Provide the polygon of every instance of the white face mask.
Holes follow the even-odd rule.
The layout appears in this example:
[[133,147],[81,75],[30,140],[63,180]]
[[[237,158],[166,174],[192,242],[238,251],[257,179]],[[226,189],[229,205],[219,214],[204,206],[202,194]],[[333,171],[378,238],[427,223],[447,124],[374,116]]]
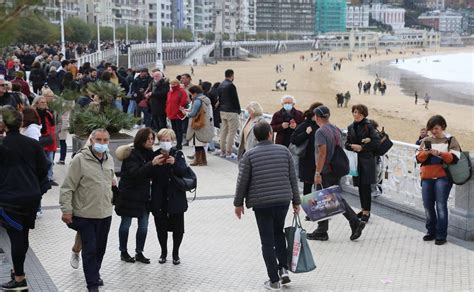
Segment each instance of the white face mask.
[[166,141],[160,141],[160,145],[161,149],[162,149],[167,152],[169,152],[171,150],[172,146],[172,142]]

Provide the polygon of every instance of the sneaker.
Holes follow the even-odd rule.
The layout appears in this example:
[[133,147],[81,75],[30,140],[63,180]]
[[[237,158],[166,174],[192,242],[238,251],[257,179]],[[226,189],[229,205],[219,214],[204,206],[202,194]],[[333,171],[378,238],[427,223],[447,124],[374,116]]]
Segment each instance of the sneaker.
[[36,213],[36,218],[38,219],[42,217],[43,215],[43,211],[41,210]]
[[195,159],[195,155],[194,154],[192,155],[187,155],[186,157],[189,159],[194,160]]
[[61,161],[59,161],[55,164],[61,165],[65,165],[65,161],[59,160]]
[[141,126],[137,124],[133,126],[133,129],[140,129],[141,127]]
[[362,232],[362,231],[365,227],[366,223],[364,221],[360,221],[353,227],[351,227],[352,231],[352,233],[350,237],[350,241],[351,239],[352,241],[357,239],[361,236]]
[[231,154],[226,156],[225,158],[230,160],[234,160],[237,159],[237,155],[233,153],[231,153]]
[[282,268],[279,269],[278,273],[280,277],[281,284],[283,285],[287,284],[291,282],[291,280],[289,276],[288,271],[287,269],[282,267]]
[[104,286],[104,283],[102,279],[100,277],[98,281],[98,286]]
[[146,264],[150,264],[150,259],[145,257],[142,252],[137,252],[135,258],[136,261],[139,262]]
[[429,234],[425,234],[427,235],[423,236],[423,241],[432,241],[436,239],[434,235]]
[[273,283],[269,280],[268,280],[264,282],[264,285],[265,289],[270,290],[277,291],[281,290],[281,285],[279,281],[274,283]]
[[312,233],[308,233],[306,236],[308,240],[312,240],[327,241],[329,238],[327,232],[322,233],[318,233],[314,232]]
[[3,284],[2,285],[2,289],[5,291],[18,291],[27,290],[28,288],[26,279],[21,280],[23,281],[17,282],[14,279],[8,282]]
[[59,186],[59,184],[53,180],[50,180],[51,187],[52,186]]
[[80,258],[79,253],[72,252],[70,260],[70,264],[72,268],[77,269],[78,269],[80,261]]
[[161,264],[162,264],[166,263],[167,259],[166,260],[166,256],[162,256],[164,255],[160,256],[159,261],[157,261]]
[[443,245],[448,242],[447,241],[446,239],[445,239],[435,239],[435,245]]
[[131,257],[128,253],[127,251],[123,251],[125,252],[121,252],[121,260],[129,263],[135,263],[135,258]]
[[361,220],[362,221],[366,223],[368,223],[370,217],[370,213],[369,215],[362,215]]

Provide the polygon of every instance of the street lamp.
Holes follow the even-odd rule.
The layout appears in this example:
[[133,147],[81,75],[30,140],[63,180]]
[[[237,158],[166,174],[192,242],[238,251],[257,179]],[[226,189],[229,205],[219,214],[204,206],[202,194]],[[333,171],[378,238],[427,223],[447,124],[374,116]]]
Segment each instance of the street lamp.
[[125,20],[126,24],[126,43],[128,46],[129,41],[128,30],[128,19]]
[[64,24],[63,7],[63,1],[65,0],[59,0],[60,8],[60,22],[61,40],[61,51],[64,57],[66,52],[65,45],[65,41],[64,28]]
[[100,4],[97,4],[96,9],[96,14],[97,32],[97,49],[99,53],[101,51],[100,38],[100,23],[99,19],[100,9]]
[[162,36],[161,9],[161,0],[156,0],[156,6],[157,4],[156,13],[157,14],[156,19],[157,24],[156,27],[156,68],[160,70],[164,69],[163,68],[162,51]]

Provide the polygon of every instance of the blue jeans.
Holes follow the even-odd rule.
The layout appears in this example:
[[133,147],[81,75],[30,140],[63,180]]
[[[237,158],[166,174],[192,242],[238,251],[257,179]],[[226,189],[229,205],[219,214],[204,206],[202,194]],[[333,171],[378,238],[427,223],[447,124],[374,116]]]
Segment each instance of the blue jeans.
[[[144,251],[144,247],[147,234],[148,222],[149,216],[149,212],[145,212],[142,216],[137,218],[138,220],[138,226],[136,236],[136,252],[138,253]],[[131,225],[132,217],[121,216],[121,223],[119,229],[119,242],[120,246],[119,249],[123,252],[127,251],[127,246],[129,231]]]
[[448,213],[447,202],[452,185],[452,184],[447,177],[442,177],[444,178],[422,180],[422,194],[424,209],[425,207],[427,233],[435,236],[436,239],[445,240],[447,236],[448,220]]
[[130,98],[129,105],[127,111],[128,114],[133,117],[135,116],[135,114],[137,107],[137,102],[135,100],[131,99]]
[[122,111],[123,111],[122,100],[117,100],[117,98],[114,102],[115,107],[119,110]]
[[148,108],[138,107],[138,110],[140,114],[140,118],[141,117],[141,113],[143,113],[143,124],[147,127],[151,127],[152,123],[152,115],[148,112]]
[[46,155],[46,156],[51,163],[51,164],[48,170],[48,178],[49,180],[53,180],[53,173],[54,157],[54,153],[56,152],[50,151],[45,151]]

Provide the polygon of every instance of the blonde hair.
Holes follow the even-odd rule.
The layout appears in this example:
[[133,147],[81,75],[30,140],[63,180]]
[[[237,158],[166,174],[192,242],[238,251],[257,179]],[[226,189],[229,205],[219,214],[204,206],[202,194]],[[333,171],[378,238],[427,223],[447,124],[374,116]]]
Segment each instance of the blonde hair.
[[263,109],[261,105],[257,102],[252,101],[252,102],[249,103],[246,109],[254,114],[254,116],[259,116],[263,115]]
[[164,128],[157,133],[157,137],[159,141],[160,140],[164,137],[169,137],[174,141],[176,140],[176,136],[175,132],[172,129]]
[[180,84],[180,81],[176,79],[175,79],[171,81],[170,80],[170,85],[173,85],[171,86],[176,85]]
[[35,98],[32,103],[31,106],[35,109],[37,109],[37,105],[38,103],[41,99],[45,99],[47,103],[47,97],[41,95],[36,97]]

